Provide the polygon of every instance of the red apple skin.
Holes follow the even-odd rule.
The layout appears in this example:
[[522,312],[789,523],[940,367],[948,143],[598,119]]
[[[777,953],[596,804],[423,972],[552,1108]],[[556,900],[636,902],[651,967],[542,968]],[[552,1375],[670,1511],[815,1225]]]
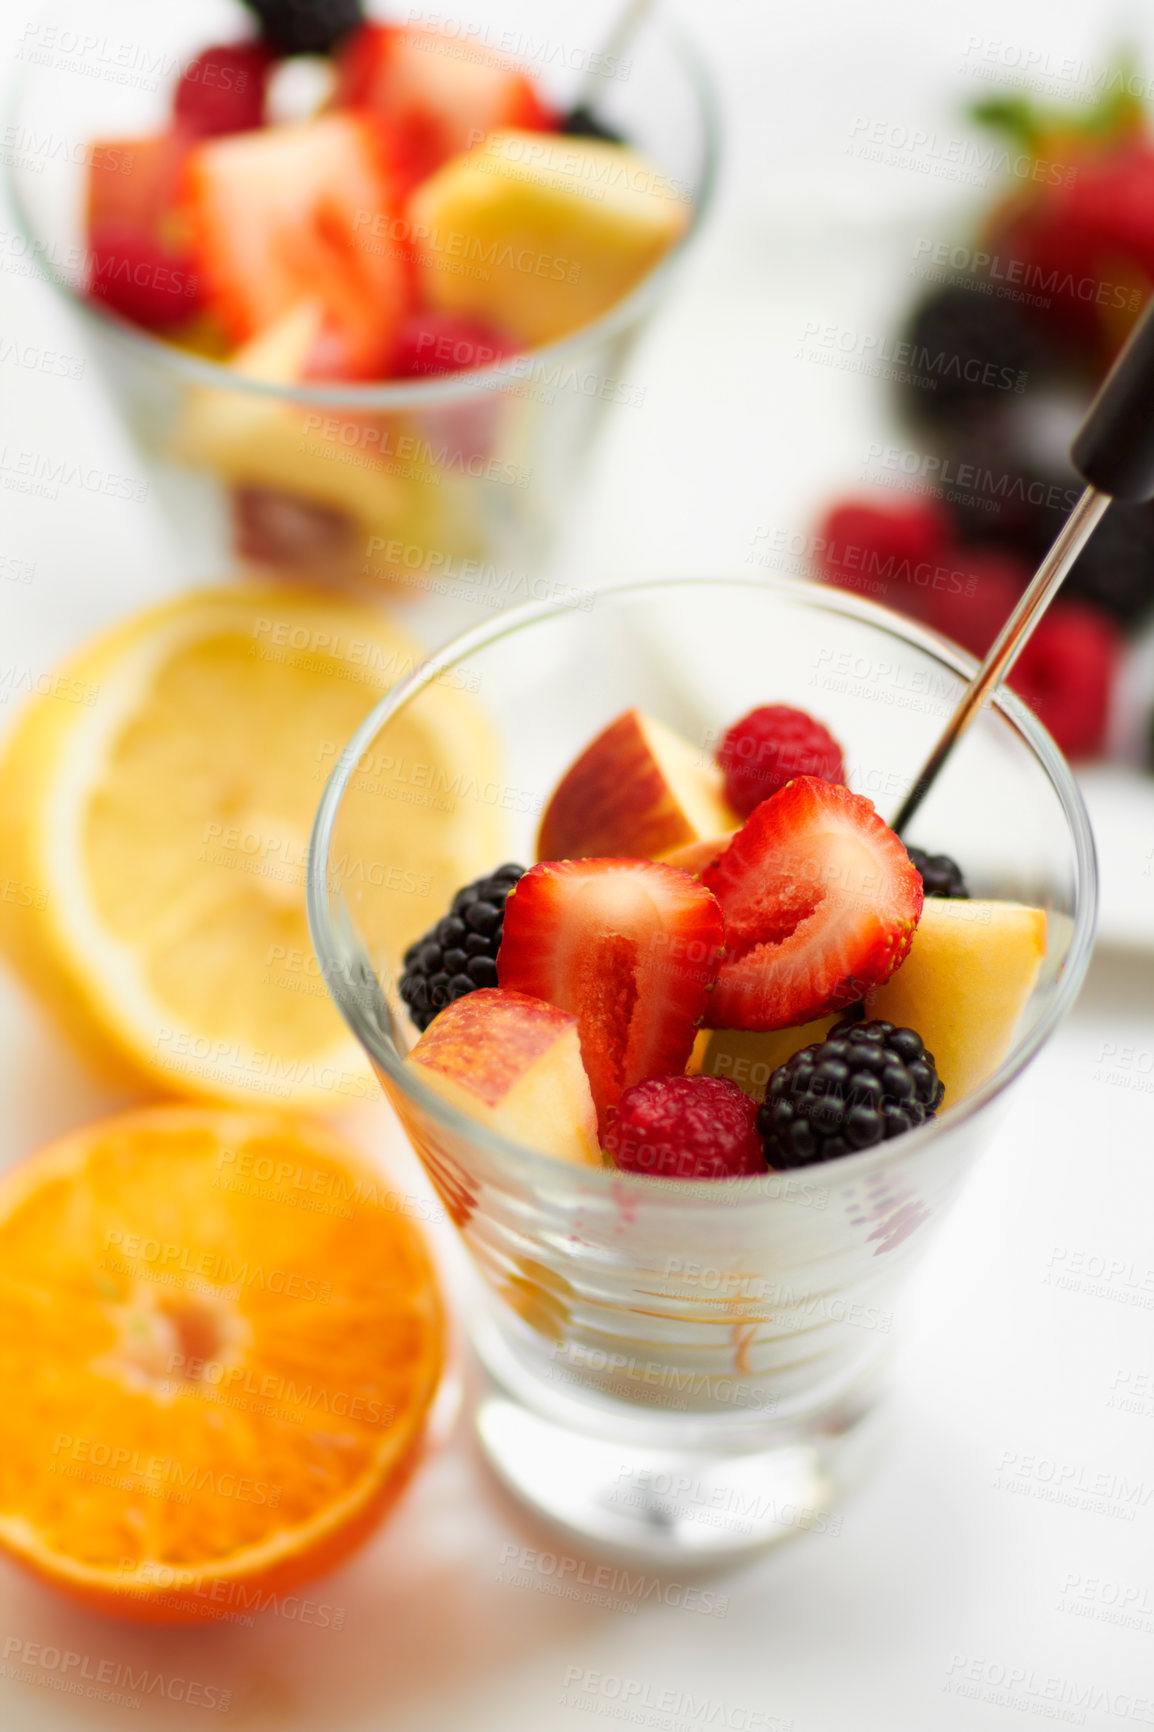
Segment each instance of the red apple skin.
[[698,839],[646,740],[640,712],[632,708],[621,715],[589,744],[558,783],[546,808],[539,831],[537,854],[541,861],[592,857],[657,859]]
[[[409,1056],[409,1062],[444,1076],[488,1107],[497,1107],[519,1080],[575,1022],[573,1017],[560,1009],[522,993],[495,987],[472,992],[453,1004],[451,1017],[442,1012],[431,1024]],[[477,1062],[480,1053],[486,1058],[483,1067]]]

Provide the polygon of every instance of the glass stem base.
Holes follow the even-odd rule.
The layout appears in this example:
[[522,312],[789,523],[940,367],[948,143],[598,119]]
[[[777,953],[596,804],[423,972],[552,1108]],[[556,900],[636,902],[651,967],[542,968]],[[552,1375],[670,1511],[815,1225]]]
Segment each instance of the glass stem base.
[[660,1409],[614,1412],[604,1406],[558,1405],[553,1389],[538,1390],[496,1333],[481,1330],[473,1335],[487,1377],[474,1418],[482,1450],[501,1483],[538,1515],[586,1547],[628,1561],[659,1567],[725,1564],[806,1532],[831,1537],[840,1532],[839,1499],[868,1473],[890,1428],[874,1377],[817,1415],[756,1429],[731,1427],[707,1414],[687,1428],[685,1413],[663,1415]]

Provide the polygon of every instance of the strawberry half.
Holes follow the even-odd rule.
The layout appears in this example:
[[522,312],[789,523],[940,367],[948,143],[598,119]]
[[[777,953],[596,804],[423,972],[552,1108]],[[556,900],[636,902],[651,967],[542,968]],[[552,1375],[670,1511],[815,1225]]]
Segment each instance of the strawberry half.
[[577,1017],[583,1058],[603,1132],[607,1114],[627,1087],[647,1078],[683,1072],[723,953],[723,916],[714,895],[684,870],[638,859],[593,859],[539,863],[523,875],[508,897],[497,964],[500,985],[543,1000]]
[[401,140],[406,191],[450,159],[471,149],[488,133],[497,129],[553,130],[558,119],[543,105],[527,75],[505,56],[442,31],[368,23],[349,39],[338,55],[337,105],[377,113],[395,127]]
[[208,139],[192,150],[186,170],[187,205],[195,248],[210,305],[235,342],[242,343],[303,302],[316,301],[324,311],[322,338],[325,377],[354,379],[384,378],[391,367],[398,330],[413,298],[407,245],[390,237],[399,199],[387,131],[370,117],[346,114]]
[[726,955],[707,1006],[708,1027],[767,1031],[793,1026],[828,1014],[860,999],[868,988],[883,983],[905,958],[923,908],[923,885],[901,841],[881,820],[870,801],[837,784],[806,776],[795,778],[756,809],[722,855],[702,872],[701,881],[715,894],[724,912]]

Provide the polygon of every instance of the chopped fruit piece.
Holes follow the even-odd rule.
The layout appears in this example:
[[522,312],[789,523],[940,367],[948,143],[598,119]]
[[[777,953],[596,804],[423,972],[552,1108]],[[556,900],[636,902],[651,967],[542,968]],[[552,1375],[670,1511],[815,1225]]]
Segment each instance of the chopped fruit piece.
[[694,876],[698,876],[724,852],[736,833],[736,829],[730,829],[723,834],[704,840],[689,843],[663,857],[666,863],[687,871]]
[[363,23],[362,0],[244,0],[259,19],[264,40],[280,55],[326,54]]
[[426,246],[417,265],[423,299],[435,308],[499,326],[521,345],[534,346],[568,335],[598,318],[636,286],[686,231],[691,208],[669,181],[635,153],[610,144],[518,131],[493,132],[470,154],[452,159],[415,190],[407,207],[415,231],[439,237],[442,248],[453,235],[465,236],[464,261],[484,261],[484,272],[449,271],[436,247]]
[[[0,1461],[0,1548],[47,1583],[104,1616],[191,1626],[246,1606],[266,1605],[335,1565],[373,1532],[418,1464],[446,1349],[443,1311],[429,1255],[398,1198],[347,1142],[321,1123],[257,1110],[160,1106],[112,1117],[66,1135],[6,1172],[0,1182]],[[267,1172],[292,1176],[284,1190],[240,1176]]]
[[1112,622],[1096,608],[1082,602],[1058,600],[1043,617],[1019,657],[1010,675],[1011,688],[1029,705],[1067,756],[1078,759],[1095,755],[1103,746],[1109,714],[1111,687],[1121,648],[1121,637]]
[[[382,443],[382,422],[370,416],[311,414],[306,407],[243,388],[246,378],[288,384],[302,379],[316,346],[322,315],[318,305],[305,302],[233,354],[230,365],[239,386],[199,387],[187,391],[181,417],[172,436],[174,450],[187,462],[211,468],[246,490],[241,527],[248,557],[277,556],[277,547],[304,527],[304,512],[314,511],[308,537],[335,557],[341,544],[349,542],[360,566],[367,536],[395,537],[406,515],[406,483],[389,472],[388,459],[370,456]],[[357,441],[359,462],[344,461],[350,439]],[[417,483],[418,499],[436,489]],[[300,543],[286,563],[300,564]],[[290,495],[296,495],[296,522],[290,515]]]
[[507,896],[526,869],[511,862],[457,892],[450,910],[435,927],[407,949],[398,990],[417,1029],[425,1031],[440,1011],[466,994],[498,985],[497,955],[502,941],[502,922]]
[[395,377],[416,378],[484,368],[513,353],[515,349],[505,339],[485,326],[449,315],[420,311],[409,316],[400,326],[393,365]]
[[950,522],[945,510],[929,499],[897,507],[852,500],[829,509],[818,528],[815,545],[822,575],[832,584],[864,594],[895,607],[905,607],[908,593],[917,594],[916,584],[924,583],[940,560],[950,538]]
[[[33,907],[0,897],[0,949],[85,1054],[123,1086],[250,1101],[264,1094],[327,1107],[373,1085],[363,1056],[316,974],[305,905],[305,863],[320,781],[373,706],[424,654],[378,610],[301,587],[241,584],[217,590],[197,589],[132,617],[74,653],[61,679],[80,701],[62,703],[47,680],[6,735],[0,761],[0,854],[5,870],[43,891]],[[486,717],[467,693],[437,682],[392,723],[397,759],[378,766],[341,833],[340,864],[372,954],[399,955],[426,925],[429,897],[435,908],[500,852],[503,815],[474,792],[499,779],[497,750]],[[437,798],[401,806],[413,765],[420,765]],[[115,706],[94,700],[115,691]]]
[[763,1030],[789,1027],[846,1006],[886,979],[905,957],[924,902],[921,880],[900,840],[884,825],[870,801],[837,784],[800,776],[756,809],[719,860],[702,874],[701,882],[715,893],[724,911],[726,954],[705,1015],[709,1027]]
[[362,546],[360,537],[354,538],[354,523],[345,513],[283,491],[253,486],[238,486],[231,493],[234,550],[242,559],[295,572],[313,570],[332,572],[352,563]]
[[713,895],[686,873],[659,863],[628,859],[586,859],[538,864],[529,870],[508,896],[498,969],[501,985],[544,1000],[579,1018],[581,1047],[601,1125],[626,1088],[649,1077],[680,1073],[685,1067],[717,968],[723,941],[722,913]]
[[732,808],[744,818],[798,774],[838,783],[845,783],[845,769],[841,747],[822,723],[799,709],[780,704],[755,707],[726,732],[716,757],[724,777],[725,793]]
[[698,1180],[764,1173],[766,1169],[764,1148],[757,1130],[757,1106],[737,1086],[726,1080],[704,1076],[670,1076],[645,1080],[626,1090],[610,1116],[606,1136],[606,1150],[618,1168],[651,1176]]
[[91,299],[100,301],[125,318],[147,329],[161,330],[186,322],[196,310],[199,284],[186,256],[178,255],[145,230],[103,222],[89,232],[90,269],[88,291]]
[[596,1113],[582,1062],[577,1018],[546,1003],[517,991],[495,988],[472,992],[446,1007],[433,1021],[404,1062],[451,1105],[512,1140],[573,1163],[601,1165]]
[[189,321],[199,311],[200,287],[197,267],[188,250],[186,232],[179,216],[178,185],[192,136],[184,127],[149,137],[98,141],[93,147],[87,189],[88,295],[144,328],[168,331]]
[[721,773],[707,757],[663,724],[631,708],[607,726],[578,757],[555,788],[542,819],[538,837],[538,859],[546,860],[613,856],[658,859],[701,839],[734,829],[738,821],[723,799]]
[[872,1147],[932,1119],[942,1101],[943,1085],[919,1033],[880,1019],[865,1022],[839,1023],[823,1043],[800,1050],[771,1076],[757,1121],[771,1169],[806,1166]]
[[188,65],[177,85],[174,98],[174,118],[191,132],[206,136],[249,130],[262,124],[265,84],[273,60],[266,46],[256,43],[237,43],[207,48]]
[[207,140],[190,152],[187,168],[187,206],[208,303],[238,343],[267,328],[307,300],[322,308],[323,363],[326,377],[358,379],[382,378],[391,366],[397,331],[411,301],[411,272],[400,248],[372,239],[373,223],[397,209],[386,135],[368,117],[332,114],[319,120]]
[[368,110],[385,118],[402,139],[407,187],[417,184],[451,159],[466,153],[482,137],[503,127],[533,131],[552,130],[557,118],[544,106],[528,77],[507,58],[474,42],[441,31],[368,23],[344,46],[339,57],[337,106]]
[[767,1084],[774,1071],[802,1048],[822,1041],[838,1019],[838,1013],[809,1023],[776,1031],[704,1030],[698,1035],[689,1069],[703,1075],[731,1080],[760,1104]]
[[194,138],[184,127],[153,135],[99,140],[92,145],[87,194],[87,233],[107,226],[146,233],[158,240],[174,240],[167,231],[173,225],[183,164]]
[[968,899],[969,892],[960,868],[950,857],[940,854],[931,855],[914,846],[908,846],[907,851],[922,880],[924,893],[927,898]]
[[889,982],[866,995],[867,1014],[915,1025],[933,1051],[948,1105],[954,1105],[985,1082],[1008,1053],[1018,1022],[1037,981],[1046,948],[1046,915],[1042,910],[1010,902],[927,900],[908,957]]

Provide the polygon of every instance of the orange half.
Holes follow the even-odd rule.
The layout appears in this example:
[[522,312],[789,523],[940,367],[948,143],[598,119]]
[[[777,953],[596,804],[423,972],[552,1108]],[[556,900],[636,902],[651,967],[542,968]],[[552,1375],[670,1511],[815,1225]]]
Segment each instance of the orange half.
[[106,1120],[58,1140],[0,1178],[0,1548],[44,1578],[106,1614],[184,1623],[255,1607],[339,1561],[375,1527],[414,1468],[444,1360],[443,1314],[429,1255],[397,1198],[343,1140],[321,1124],[271,1113],[165,1105]]

